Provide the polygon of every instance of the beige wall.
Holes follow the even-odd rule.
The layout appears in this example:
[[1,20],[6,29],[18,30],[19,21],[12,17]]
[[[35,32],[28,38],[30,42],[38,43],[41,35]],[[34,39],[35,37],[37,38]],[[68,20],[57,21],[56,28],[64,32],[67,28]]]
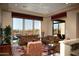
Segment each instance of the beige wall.
[[76,12],[72,11],[68,11],[70,12],[67,12],[67,16],[66,23],[66,38],[75,39],[76,37]]
[[50,35],[52,35],[52,22],[50,17],[44,17],[42,22],[41,25],[41,31],[45,33],[44,34],[45,36]]
[[67,39],[68,37],[72,39],[79,38],[79,34],[78,36],[79,32],[79,26],[77,25],[79,25],[78,21],[79,23],[77,13],[79,13],[79,10],[73,10],[68,12],[67,11],[67,15],[66,26],[66,35]]
[[6,11],[2,11],[2,25],[3,23],[2,27],[4,28],[8,25],[12,25],[12,21],[11,12]]
[[48,20],[48,22],[49,24],[47,28],[48,30],[47,29],[48,35],[52,35],[52,22],[50,17]]

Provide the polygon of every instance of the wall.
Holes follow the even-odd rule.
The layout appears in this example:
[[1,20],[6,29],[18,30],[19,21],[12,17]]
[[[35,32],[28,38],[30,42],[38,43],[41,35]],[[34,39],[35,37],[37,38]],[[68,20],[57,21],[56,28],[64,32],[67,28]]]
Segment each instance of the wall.
[[12,25],[12,21],[11,12],[7,11],[2,11],[2,25],[3,23],[2,27],[4,28],[8,25]]
[[52,28],[53,30],[51,18],[49,18],[48,21],[48,28],[47,26],[48,31],[47,29],[48,35],[52,35]]
[[41,31],[45,33],[44,34],[45,36],[50,35],[52,35],[52,22],[50,17],[44,17],[42,22],[41,25]]
[[74,10],[67,12],[67,16],[66,25],[66,35],[67,39],[68,37],[72,39],[79,38],[78,32],[79,30],[79,25],[78,27],[79,23],[77,22],[79,22],[77,18],[77,13],[79,12],[79,8],[78,10]]
[[68,38],[72,39],[76,38],[76,13],[73,11],[74,12],[70,11],[68,12],[67,13],[66,25],[66,38]]

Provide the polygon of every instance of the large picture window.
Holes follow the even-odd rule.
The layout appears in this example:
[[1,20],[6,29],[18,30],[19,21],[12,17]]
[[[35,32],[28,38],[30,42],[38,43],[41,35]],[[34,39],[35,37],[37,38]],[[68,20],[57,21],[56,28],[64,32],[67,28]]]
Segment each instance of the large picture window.
[[15,34],[19,33],[17,34],[30,35],[39,35],[40,37],[41,33],[41,21],[37,20],[27,19],[17,18],[13,18],[13,33]]

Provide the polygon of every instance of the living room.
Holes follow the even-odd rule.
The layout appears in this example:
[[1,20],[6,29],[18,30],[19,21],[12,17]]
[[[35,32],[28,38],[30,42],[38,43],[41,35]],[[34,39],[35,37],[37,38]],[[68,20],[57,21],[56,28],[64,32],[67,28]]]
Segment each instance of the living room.
[[[0,32],[2,32],[1,37],[0,37],[0,41],[3,39],[3,42],[6,39],[6,33],[5,33],[6,31],[4,30],[3,29],[6,29],[7,30],[6,28],[9,27],[9,32],[8,32],[8,35],[12,36],[10,38],[11,40],[10,40],[10,44],[9,44],[10,46],[8,48],[6,47],[5,48],[2,48],[0,49],[0,53],[1,55],[10,55],[13,56],[14,55],[15,56],[15,55],[18,55],[21,56],[19,52],[22,52],[21,54],[24,56],[32,55],[33,56],[33,53],[32,54],[29,54],[30,53],[33,52],[33,50],[35,50],[36,48],[32,50],[31,52],[28,52],[30,50],[27,48],[28,46],[27,46],[29,41],[42,41],[42,43],[46,44],[46,45],[50,45],[52,48],[50,49],[50,52],[51,54],[48,54],[47,49],[43,49],[47,51],[44,51],[44,53],[41,54],[41,55],[46,55],[47,57],[48,55],[54,55],[57,56],[57,55],[60,56],[61,55],[61,45],[62,43],[61,43],[62,41],[67,42],[69,40],[71,41],[69,43],[72,42],[72,41],[74,39],[74,40],[77,39],[79,37],[78,35],[78,26],[79,24],[78,24],[78,17],[79,16],[78,13],[79,13],[79,8],[78,7],[79,7],[79,4],[76,4],[76,3],[75,4],[70,3],[70,4],[65,4],[65,3],[46,3],[44,4],[44,3],[37,3],[35,4],[35,3],[24,3],[24,4],[21,4],[21,3],[18,4],[18,3],[11,4],[11,3],[9,4],[9,3],[7,3],[5,4],[4,2],[3,4],[0,4],[0,28],[2,28],[2,31],[0,31]],[[12,50],[11,47],[13,46],[14,47],[16,48],[15,46],[18,46],[18,43],[21,47],[17,47],[17,48],[19,52],[15,51],[15,52],[12,52]],[[63,35],[65,37],[60,39],[60,36],[59,39],[57,38],[57,34],[60,34]],[[67,49],[66,49],[66,55],[69,55],[69,50],[67,54]],[[2,43],[0,46],[3,46],[6,42]],[[5,51],[5,48],[6,48],[7,51],[9,51],[7,52]],[[56,45],[54,48],[53,44]],[[38,54],[36,54],[34,53],[34,55],[38,55]],[[39,47],[39,51],[41,52]],[[57,23],[54,23],[54,22],[57,22]],[[23,52],[26,52],[26,53],[23,53]],[[66,39],[67,41],[65,41]],[[8,48],[10,48],[9,50]],[[59,47],[60,49],[58,49]],[[10,54],[8,54],[10,52]],[[15,52],[17,52],[16,54]],[[27,52],[29,53],[27,54]],[[9,34],[10,31],[10,34]],[[72,30],[72,29],[74,29]],[[56,40],[56,39],[58,39]],[[59,41],[61,41],[59,42]],[[44,46],[42,45],[42,46]],[[13,50],[15,50],[13,49]],[[22,49],[20,50],[20,49]],[[60,30],[60,31],[59,31]],[[35,40],[36,39],[36,40]],[[42,49],[42,48],[41,48]],[[7,49],[8,49],[8,50]],[[11,51],[10,51],[11,50]],[[38,51],[38,50],[37,50]],[[64,51],[65,51],[65,50]],[[39,55],[40,55],[40,54]]]

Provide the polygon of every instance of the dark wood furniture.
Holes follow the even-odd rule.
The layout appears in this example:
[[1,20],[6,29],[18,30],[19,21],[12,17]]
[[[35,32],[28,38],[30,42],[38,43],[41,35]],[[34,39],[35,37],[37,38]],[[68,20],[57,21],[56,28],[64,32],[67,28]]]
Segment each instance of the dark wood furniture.
[[10,56],[8,55],[12,55],[11,45],[5,44],[4,45],[0,45],[0,55],[4,55],[3,56],[5,55]]

